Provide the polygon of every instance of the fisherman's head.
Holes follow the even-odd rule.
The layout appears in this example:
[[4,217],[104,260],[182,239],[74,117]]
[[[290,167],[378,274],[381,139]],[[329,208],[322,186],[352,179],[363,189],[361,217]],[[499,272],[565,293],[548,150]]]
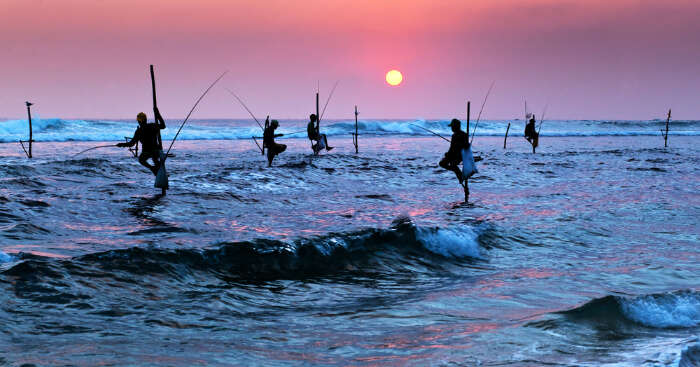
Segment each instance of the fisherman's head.
[[279,127],[279,123],[278,120],[273,120],[275,119],[271,120],[271,124],[270,122],[272,128],[275,129],[278,127]]
[[310,117],[309,116],[311,122],[313,122],[317,121],[317,115],[315,114],[311,114]]
[[461,121],[457,119],[452,119],[448,126],[451,127],[453,132],[455,132],[461,130]]
[[147,117],[145,113],[141,112],[139,113],[138,113],[136,118],[140,126],[147,123]]

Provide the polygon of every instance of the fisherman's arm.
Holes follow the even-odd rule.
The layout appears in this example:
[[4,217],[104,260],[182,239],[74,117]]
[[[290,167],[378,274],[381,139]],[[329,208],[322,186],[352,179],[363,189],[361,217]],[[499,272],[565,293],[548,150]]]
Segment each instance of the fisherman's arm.
[[137,129],[133,136],[129,142],[125,142],[116,144],[117,147],[131,147],[135,145],[138,140],[139,135],[140,133],[140,129]]
[[156,122],[157,123],[159,128],[161,129],[165,129],[166,127],[165,122],[157,107],[155,107],[154,110]]

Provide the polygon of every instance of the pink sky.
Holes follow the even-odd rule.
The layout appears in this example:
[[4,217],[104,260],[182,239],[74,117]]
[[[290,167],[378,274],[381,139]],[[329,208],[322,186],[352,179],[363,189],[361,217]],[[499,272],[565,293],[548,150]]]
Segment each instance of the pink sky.
[[[227,0],[2,0],[0,11],[0,117],[25,117],[24,100],[36,102],[34,112],[43,117],[82,118],[133,118],[138,111],[151,112],[149,64],[155,64],[160,108],[166,118],[184,117],[198,95],[221,71],[230,70],[220,84],[240,94],[258,117],[305,118],[313,110],[316,85],[320,81],[323,102],[335,80],[341,80],[327,111],[327,118],[352,118],[353,105],[358,104],[362,118],[447,118],[464,116],[465,100],[471,99],[477,110],[492,80],[497,81],[484,114],[487,119],[522,117],[524,97],[537,113],[547,101],[551,117],[578,119],[583,118],[642,119],[661,118],[670,106],[675,118],[700,119],[700,0],[460,0],[296,0],[243,1]],[[195,114],[194,118],[249,118],[246,112],[219,86],[213,90]],[[388,87],[383,75],[393,67],[402,71],[405,83],[398,87]]]

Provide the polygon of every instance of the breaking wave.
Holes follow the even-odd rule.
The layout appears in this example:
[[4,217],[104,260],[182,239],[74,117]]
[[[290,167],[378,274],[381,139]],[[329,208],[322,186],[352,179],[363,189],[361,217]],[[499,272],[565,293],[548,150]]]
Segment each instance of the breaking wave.
[[[33,122],[34,137],[35,141],[121,141],[133,135],[136,125],[133,120],[72,120],[35,118]],[[584,121],[546,121],[540,135],[557,137],[594,136],[625,136],[660,135],[665,122],[656,120],[652,121]],[[261,136],[261,130],[254,122],[242,120],[192,120],[182,132],[180,138],[186,140],[225,140],[248,139],[252,136]],[[371,136],[384,135],[399,135],[426,136],[431,135],[425,128],[446,135],[450,134],[446,120],[363,120],[358,122],[358,133]],[[15,142],[28,139],[28,128],[26,120],[11,120],[0,122],[0,142]],[[354,120],[326,121],[322,127],[324,133],[331,136],[348,135],[355,131]],[[503,120],[480,121],[477,136],[503,136],[509,121]],[[669,134],[677,136],[700,136],[700,121],[674,121]],[[305,122],[297,120],[282,120],[279,132],[293,138],[306,138]],[[172,139],[181,121],[172,119],[163,133],[163,139]],[[513,121],[508,135],[515,136],[523,136],[524,121]]]
[[563,313],[577,319],[585,319],[602,322],[609,321],[625,321],[652,328],[688,328],[700,326],[700,293],[688,290],[669,293],[644,295],[633,297],[608,296],[593,300],[578,308]]
[[115,250],[90,254],[66,260],[47,259],[31,255],[20,255],[20,263],[5,271],[4,275],[33,276],[43,273],[42,269],[59,265],[63,270],[51,270],[46,273],[50,274],[80,267],[95,268],[112,273],[125,272],[131,274],[168,274],[178,277],[183,273],[200,271],[213,273],[231,279],[246,280],[301,279],[309,277],[334,275],[348,271],[372,274],[382,274],[448,271],[449,265],[457,265],[480,258],[477,232],[469,228],[463,230],[417,227],[408,219],[399,219],[388,229],[369,229],[356,232],[335,234],[286,242],[275,240],[260,240],[244,242],[222,243],[208,249],[185,249],[133,248]]

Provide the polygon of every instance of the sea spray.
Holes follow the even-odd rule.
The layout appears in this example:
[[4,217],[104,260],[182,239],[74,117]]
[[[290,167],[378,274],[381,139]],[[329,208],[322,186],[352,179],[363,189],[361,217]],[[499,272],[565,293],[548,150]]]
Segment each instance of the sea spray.
[[[35,141],[123,141],[125,137],[131,137],[137,126],[135,121],[45,119],[38,118],[33,121]],[[541,131],[541,136],[562,137],[595,136],[652,136],[659,135],[659,122],[649,121],[564,121],[548,120],[546,128]],[[193,120],[181,134],[180,139],[187,140],[228,140],[249,139],[253,136],[261,136],[260,128],[253,121],[237,120]],[[426,129],[445,135],[451,134],[446,120],[369,120],[358,120],[358,130],[362,135],[373,136],[401,135],[410,136],[428,136]],[[522,136],[521,121],[493,120],[481,122],[477,135],[502,137],[509,122],[512,122],[510,136]],[[0,142],[14,142],[27,138],[27,120],[9,120],[0,122]],[[355,120],[329,120],[324,124],[323,133],[332,136],[348,136],[355,131]],[[302,122],[295,120],[282,120],[278,132],[284,134],[286,138],[306,138],[306,133]],[[670,135],[685,136],[700,136],[700,121],[675,122],[675,129],[670,131]],[[162,133],[164,139],[172,139],[177,129],[167,128]],[[175,126],[179,120],[168,120]]]
[[457,229],[447,228],[421,228],[416,229],[418,240],[423,244],[425,248],[434,253],[447,257],[454,257],[456,258],[467,257],[480,258],[479,245],[477,239],[478,236],[473,229],[466,227]]
[[619,298],[618,301],[624,315],[631,320],[648,327],[661,328],[693,327],[700,325],[700,295],[695,292],[687,291],[656,295],[648,295],[631,298]]

